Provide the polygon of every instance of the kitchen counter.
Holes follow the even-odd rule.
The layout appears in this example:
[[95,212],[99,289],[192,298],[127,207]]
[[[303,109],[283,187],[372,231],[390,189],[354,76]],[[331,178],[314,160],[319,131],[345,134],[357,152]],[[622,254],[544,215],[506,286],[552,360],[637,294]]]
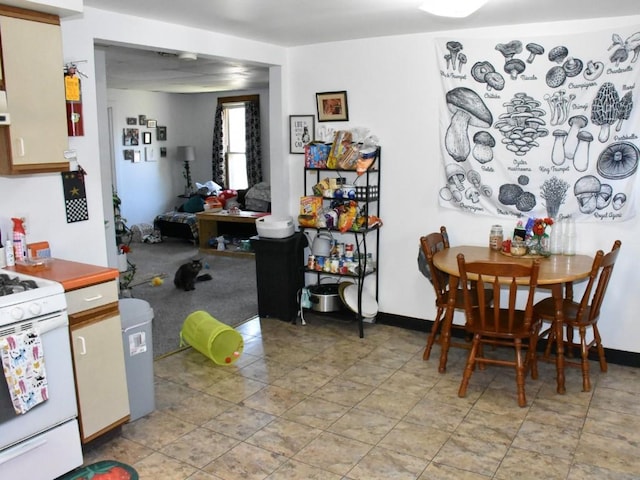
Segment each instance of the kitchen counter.
[[12,270],[21,273],[54,281],[62,284],[66,292],[69,291],[105,282],[119,278],[119,272],[116,268],[104,267],[54,258],[44,260],[42,264],[26,265],[28,264],[17,264],[12,267],[4,267],[8,270]]

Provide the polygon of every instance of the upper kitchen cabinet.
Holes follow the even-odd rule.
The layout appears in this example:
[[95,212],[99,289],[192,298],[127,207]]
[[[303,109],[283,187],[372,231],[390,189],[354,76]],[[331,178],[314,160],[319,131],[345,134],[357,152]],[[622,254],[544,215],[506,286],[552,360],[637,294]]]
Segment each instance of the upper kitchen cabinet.
[[64,154],[68,147],[61,33],[58,16],[0,5],[0,36],[2,65],[0,83],[0,174],[9,175],[69,171],[69,163]]

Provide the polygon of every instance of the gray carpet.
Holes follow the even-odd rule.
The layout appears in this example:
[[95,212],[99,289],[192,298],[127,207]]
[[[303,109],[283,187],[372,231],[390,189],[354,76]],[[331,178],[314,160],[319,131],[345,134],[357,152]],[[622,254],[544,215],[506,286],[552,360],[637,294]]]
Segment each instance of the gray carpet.
[[[199,252],[196,246],[185,240],[169,238],[158,244],[134,243],[130,245],[131,251],[128,255],[130,262],[136,265],[136,273],[132,283],[131,293],[133,298],[139,298],[149,302],[154,312],[154,318],[152,324],[153,352],[155,358],[174,351],[180,348],[179,332],[186,317],[194,311],[203,310],[218,320],[230,326],[236,326],[258,315],[255,263],[254,258],[229,257],[204,255]],[[173,283],[174,274],[180,265],[196,258],[200,258],[205,266],[201,273],[211,274],[212,280],[197,283],[194,291],[178,290]],[[154,276],[163,276],[163,285],[151,286],[151,280]]]

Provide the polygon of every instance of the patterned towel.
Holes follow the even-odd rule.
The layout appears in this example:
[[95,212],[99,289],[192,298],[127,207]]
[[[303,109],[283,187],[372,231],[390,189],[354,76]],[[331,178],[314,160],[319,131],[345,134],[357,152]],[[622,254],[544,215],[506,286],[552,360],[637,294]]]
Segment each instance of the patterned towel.
[[40,335],[36,330],[33,329],[0,338],[0,356],[2,360],[3,369],[12,401],[16,414],[24,414],[32,408],[48,399],[48,386],[46,378],[44,355]]

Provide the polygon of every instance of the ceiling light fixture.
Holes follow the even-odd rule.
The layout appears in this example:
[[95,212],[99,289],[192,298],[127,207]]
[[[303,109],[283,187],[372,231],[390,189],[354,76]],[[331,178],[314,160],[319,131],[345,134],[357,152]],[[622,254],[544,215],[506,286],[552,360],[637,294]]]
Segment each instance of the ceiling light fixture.
[[198,57],[196,53],[190,52],[181,52],[178,54],[178,58],[182,60],[192,61],[197,60]]
[[485,5],[490,0],[429,0],[420,6],[419,9],[436,16],[459,18],[467,17]]

